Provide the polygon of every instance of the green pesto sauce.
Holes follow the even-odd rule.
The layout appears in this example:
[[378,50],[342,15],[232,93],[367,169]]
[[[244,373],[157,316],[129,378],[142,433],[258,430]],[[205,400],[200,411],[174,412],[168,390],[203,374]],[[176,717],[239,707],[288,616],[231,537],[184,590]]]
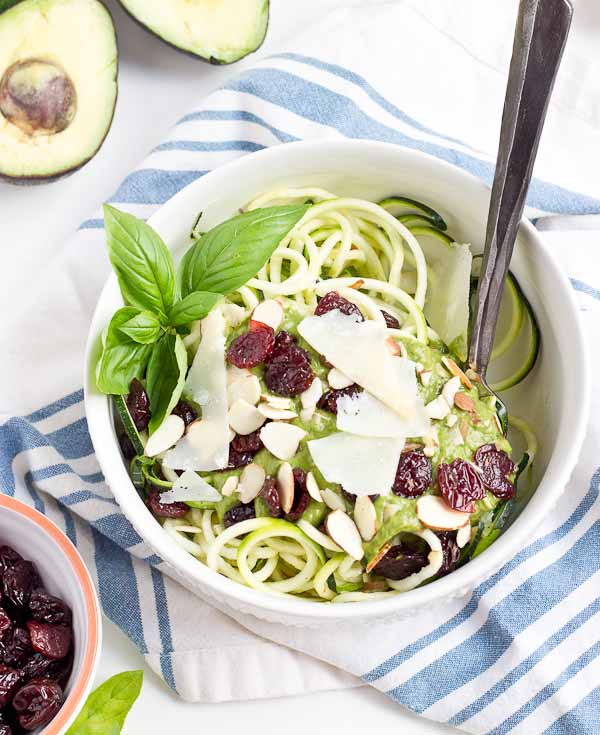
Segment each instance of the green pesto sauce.
[[[451,411],[457,418],[456,425],[449,427],[446,419],[432,422],[437,427],[438,445],[431,459],[434,481],[427,493],[440,494],[435,480],[439,463],[448,463],[457,458],[472,460],[475,450],[483,444],[493,443],[510,454],[510,445],[499,429],[494,417],[495,411],[488,397],[480,398],[476,386],[469,390],[460,388],[474,400],[474,411],[472,415],[454,406]],[[417,531],[423,528],[416,515],[416,499],[398,497],[393,495],[379,497],[376,502],[379,530],[371,541],[364,544],[367,561],[374,556],[382,546],[400,533]],[[426,386],[417,380],[419,393],[426,405],[440,395],[444,385],[452,376],[443,364],[442,358],[450,353],[440,342],[425,345],[410,337],[401,337],[396,340],[403,344],[410,359],[422,369],[432,374]],[[318,409],[307,423],[300,419],[301,402],[299,396],[291,399],[298,417],[289,422],[304,429],[308,433],[300,443],[298,451],[290,461],[291,466],[312,472],[320,488],[329,487],[343,498],[340,486],[327,482],[313,462],[307,446],[308,441],[326,436],[336,431],[336,416]],[[289,299],[285,299],[285,316],[281,328],[296,337],[299,345],[309,353],[313,370],[322,380],[326,378],[328,368],[317,353],[298,335],[297,328],[300,321],[312,313]],[[484,499],[475,503],[476,509],[470,518],[474,527],[481,519],[486,526],[498,501],[489,491]],[[268,476],[275,476],[281,463],[264,448],[254,456],[254,462],[262,466]],[[243,468],[200,474],[219,491],[230,476],[240,476]],[[328,509],[325,505],[312,500],[302,518],[315,525],[320,525]],[[239,496],[235,494],[217,504],[220,517],[227,508],[239,502]],[[230,331],[226,345],[247,330],[247,322]],[[268,393],[264,380],[264,367],[258,366],[252,370],[260,379],[264,393]],[[255,503],[257,515],[266,515],[266,507],[258,498]],[[352,514],[352,506],[344,499],[347,511]]]

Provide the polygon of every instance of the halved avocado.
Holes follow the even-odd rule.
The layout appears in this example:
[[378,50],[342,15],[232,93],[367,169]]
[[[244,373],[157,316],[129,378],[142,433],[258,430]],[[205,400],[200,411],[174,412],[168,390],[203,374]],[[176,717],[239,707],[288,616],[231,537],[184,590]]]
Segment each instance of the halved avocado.
[[117,51],[115,30],[109,11],[97,0],[21,0],[0,15],[0,175],[16,181],[51,179],[72,171],[90,160],[99,149],[111,125],[117,96]]
[[266,35],[269,12],[269,0],[168,0],[120,0],[121,4],[130,15],[147,29],[172,46],[200,57],[214,64],[226,64],[234,62],[259,48]]

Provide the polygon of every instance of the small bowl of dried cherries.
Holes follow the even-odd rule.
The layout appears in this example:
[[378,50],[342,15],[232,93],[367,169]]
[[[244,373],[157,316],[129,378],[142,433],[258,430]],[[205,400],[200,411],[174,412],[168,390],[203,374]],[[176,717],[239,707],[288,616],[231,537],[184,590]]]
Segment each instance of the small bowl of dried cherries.
[[101,620],[98,602],[90,575],[76,549],[66,536],[45,516],[14,498],[0,495],[0,735],[23,735],[30,733],[53,735],[63,734],[83,705],[91,687],[100,650],[101,634]]

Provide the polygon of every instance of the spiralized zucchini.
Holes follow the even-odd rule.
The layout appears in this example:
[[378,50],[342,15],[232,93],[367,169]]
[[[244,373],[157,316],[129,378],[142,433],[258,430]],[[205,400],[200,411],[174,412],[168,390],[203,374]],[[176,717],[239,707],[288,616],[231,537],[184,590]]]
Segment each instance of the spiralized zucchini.
[[[314,203],[253,279],[230,296],[229,308],[238,309],[238,322],[246,320],[260,301],[280,295],[294,300],[301,312],[313,313],[319,297],[333,290],[358,306],[367,318],[385,324],[384,312],[398,320],[399,328],[390,330],[390,335],[440,347],[440,337],[428,326],[423,311],[431,276],[417,235],[430,236],[433,226],[442,240],[441,247],[450,246],[451,238],[439,229],[445,222],[425,205],[397,218],[382,206],[357,198],[340,198],[320,188],[285,188],[262,195],[251,202],[247,209],[310,201]],[[215,508],[193,508],[184,520],[164,519],[164,529],[179,545],[210,568],[239,583],[274,596],[298,596],[314,601],[352,602],[368,599],[383,599],[414,588],[436,576],[444,562],[440,539],[431,530],[411,531],[429,549],[426,567],[400,581],[379,579],[363,592],[366,576],[362,564],[344,552],[330,537],[304,519],[294,523],[268,517],[251,518],[225,529]],[[522,325],[525,309],[511,280],[509,291],[518,311],[507,334],[503,336],[496,352],[502,354],[512,345]],[[405,211],[416,204],[408,199],[387,200],[391,210]],[[178,476],[165,467],[163,485],[171,486]],[[199,333],[191,332],[188,347],[198,342]]]

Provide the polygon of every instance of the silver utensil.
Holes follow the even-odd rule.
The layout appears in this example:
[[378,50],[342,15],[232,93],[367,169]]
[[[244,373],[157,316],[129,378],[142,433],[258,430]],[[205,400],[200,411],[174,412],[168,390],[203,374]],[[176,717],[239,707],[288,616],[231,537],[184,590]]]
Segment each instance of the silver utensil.
[[519,8],[505,98],[496,167],[488,216],[485,245],[475,304],[474,316],[469,342],[468,360],[470,368],[478,373],[485,388],[498,399],[499,414],[506,416],[506,410],[501,400],[488,386],[485,377],[492,349],[504,286],[529,185],[550,97],[567,38],[572,16],[572,7],[569,0],[521,0]]

